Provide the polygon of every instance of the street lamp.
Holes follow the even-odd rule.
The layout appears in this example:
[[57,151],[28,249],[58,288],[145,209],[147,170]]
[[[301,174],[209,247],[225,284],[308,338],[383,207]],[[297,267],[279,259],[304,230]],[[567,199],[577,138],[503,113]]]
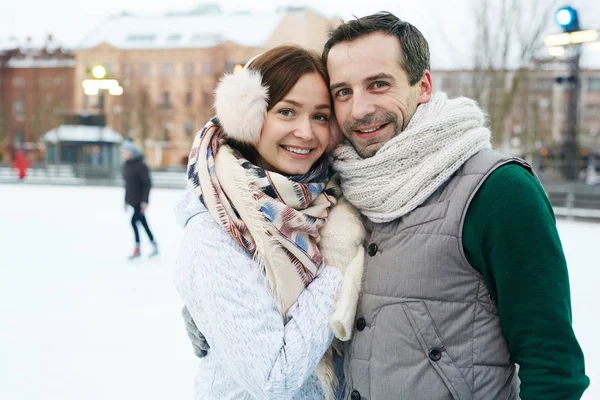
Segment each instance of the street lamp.
[[110,95],[119,96],[123,94],[123,89],[116,79],[106,79],[107,75],[107,69],[102,65],[97,65],[92,68],[91,72],[93,79],[84,79],[82,82],[82,86],[86,95],[90,96],[95,95],[99,95],[98,108],[103,111],[104,107],[104,92],[99,92],[102,90],[107,90]]
[[92,76],[96,79],[104,79],[106,76],[106,70],[104,66],[100,65],[97,65],[93,67],[92,72]]
[[92,68],[91,72],[94,79],[83,79],[82,86],[86,95],[97,95],[100,90],[108,90],[111,95],[119,96],[123,93],[123,89],[119,83],[116,79],[106,79],[107,73],[106,68],[101,65],[97,65]]

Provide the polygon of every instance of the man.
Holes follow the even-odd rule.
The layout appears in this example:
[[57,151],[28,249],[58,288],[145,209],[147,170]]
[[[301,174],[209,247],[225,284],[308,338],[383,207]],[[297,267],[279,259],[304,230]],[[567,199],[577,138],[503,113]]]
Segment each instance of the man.
[[135,239],[135,247],[133,252],[129,259],[134,259],[141,256],[140,247],[140,237],[137,224],[141,223],[151,243],[153,249],[149,256],[154,256],[158,254],[158,248],[147,222],[145,215],[149,200],[149,194],[151,186],[150,174],[142,153],[138,147],[130,140],[126,140],[121,147],[121,156],[124,161],[123,172],[123,177],[125,185],[125,207],[131,206],[134,211],[131,221]]
[[[412,399],[528,399],[579,399],[590,382],[585,375],[583,356],[572,329],[569,286],[567,268],[550,203],[527,163],[490,150],[490,133],[483,125],[484,116],[475,103],[467,99],[448,100],[442,93],[432,95],[428,43],[415,27],[388,13],[380,13],[343,24],[332,32],[322,55],[327,64],[337,120],[350,145],[342,145],[335,155],[345,195],[363,214],[370,233],[367,262],[353,339],[346,352],[347,394],[352,400],[401,398]],[[514,363],[519,364],[520,392]]]
[[[568,273],[550,202],[529,165],[522,160],[491,151],[490,132],[484,125],[485,117],[475,102],[464,98],[450,100],[442,93],[432,94],[428,43],[415,27],[389,13],[379,13],[342,24],[332,31],[323,53],[331,80],[330,87],[339,126],[348,142],[334,151],[335,167],[340,173],[345,197],[360,210],[369,233],[365,271],[352,340],[345,347],[346,398],[353,400],[412,399],[579,399],[590,382],[584,371],[583,354],[572,329]],[[192,338],[198,332],[188,327]]]

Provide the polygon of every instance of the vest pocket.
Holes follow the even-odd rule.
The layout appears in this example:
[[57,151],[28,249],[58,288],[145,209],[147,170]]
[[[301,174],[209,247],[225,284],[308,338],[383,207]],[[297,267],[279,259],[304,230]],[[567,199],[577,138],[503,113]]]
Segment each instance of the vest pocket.
[[472,392],[465,380],[462,374],[446,350],[443,342],[439,334],[425,303],[421,301],[403,302],[403,309],[425,356],[429,361],[431,365],[439,375],[450,392],[454,400],[472,400]]

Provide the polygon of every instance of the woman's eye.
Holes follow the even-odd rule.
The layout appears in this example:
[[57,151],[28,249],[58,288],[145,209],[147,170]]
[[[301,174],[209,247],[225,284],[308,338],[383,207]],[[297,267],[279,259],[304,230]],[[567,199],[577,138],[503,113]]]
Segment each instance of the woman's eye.
[[280,114],[284,116],[288,117],[293,115],[293,111],[289,109],[283,109],[279,111]]
[[323,121],[324,122],[328,121],[329,117],[323,114],[318,114],[320,115],[317,115],[313,118],[319,121]]

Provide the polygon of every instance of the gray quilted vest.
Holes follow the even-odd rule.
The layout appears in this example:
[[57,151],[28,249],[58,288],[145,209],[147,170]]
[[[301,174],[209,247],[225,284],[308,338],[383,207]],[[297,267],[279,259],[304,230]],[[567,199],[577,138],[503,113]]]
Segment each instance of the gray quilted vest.
[[398,220],[382,224],[366,223],[370,236],[367,245],[367,262],[352,341],[345,346],[346,398],[352,400],[416,399],[431,400],[473,400],[518,399],[519,383],[515,366],[511,359],[506,341],[501,333],[497,309],[480,274],[467,262],[462,245],[462,227],[469,204],[487,177],[500,166],[515,162],[532,171],[525,161],[486,149],[478,153],[465,163],[450,180],[418,208]]

